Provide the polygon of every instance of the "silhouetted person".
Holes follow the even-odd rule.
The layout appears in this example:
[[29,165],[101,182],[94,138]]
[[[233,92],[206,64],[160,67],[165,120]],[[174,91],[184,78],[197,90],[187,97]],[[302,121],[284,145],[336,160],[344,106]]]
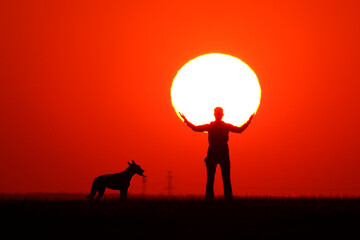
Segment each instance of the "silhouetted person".
[[183,114],[179,113],[182,118],[183,118],[185,123],[193,130],[199,132],[208,131],[208,137],[209,145],[206,159],[205,159],[207,171],[206,198],[211,200],[214,196],[214,192],[213,188],[214,182],[214,178],[217,164],[220,164],[224,188],[224,192],[225,198],[230,199],[233,197],[230,179],[230,162],[229,158],[228,137],[229,139],[228,133],[230,132],[241,133],[247,128],[253,118],[253,114],[247,122],[240,127],[238,127],[222,121],[223,115],[223,109],[220,107],[216,107],[214,110],[215,121],[208,124],[202,125],[197,126],[189,122]]

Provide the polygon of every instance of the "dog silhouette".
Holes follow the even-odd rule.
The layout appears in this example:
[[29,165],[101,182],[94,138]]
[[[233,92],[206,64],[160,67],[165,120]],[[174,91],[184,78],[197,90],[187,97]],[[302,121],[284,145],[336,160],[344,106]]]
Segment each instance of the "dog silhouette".
[[96,198],[98,200],[104,195],[106,187],[107,188],[120,191],[120,199],[126,199],[129,186],[130,186],[130,182],[133,176],[137,174],[144,177],[144,170],[132,160],[132,163],[128,162],[128,168],[124,171],[119,173],[102,175],[95,178],[92,185],[91,192],[86,198],[93,199],[97,192],[98,194]]

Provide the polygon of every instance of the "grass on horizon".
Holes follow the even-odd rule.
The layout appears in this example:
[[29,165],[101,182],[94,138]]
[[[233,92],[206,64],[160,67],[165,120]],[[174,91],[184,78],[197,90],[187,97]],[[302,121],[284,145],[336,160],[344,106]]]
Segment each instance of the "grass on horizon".
[[302,197],[298,198],[278,197],[236,197],[232,202],[220,198],[210,201],[198,196],[168,198],[164,196],[143,198],[139,196],[134,196],[125,201],[119,200],[118,195],[109,195],[99,201],[87,201],[84,194],[70,196],[66,195],[56,199],[55,195],[49,196],[21,198],[6,199],[2,194],[0,200],[0,209],[1,217],[7,221],[3,226],[4,230],[15,229],[10,233],[14,236],[25,232],[29,235],[42,238],[82,238],[87,237],[94,238],[105,237],[126,237],[132,239],[184,239],[226,237],[284,237],[293,239],[333,237],[342,238],[360,236],[360,198],[336,198]]

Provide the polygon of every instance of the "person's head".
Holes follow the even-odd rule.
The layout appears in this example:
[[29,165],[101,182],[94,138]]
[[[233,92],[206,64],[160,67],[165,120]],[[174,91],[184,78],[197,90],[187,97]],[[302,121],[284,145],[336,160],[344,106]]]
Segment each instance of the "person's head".
[[223,109],[220,107],[216,107],[214,110],[214,114],[216,121],[221,121],[224,115],[223,113]]

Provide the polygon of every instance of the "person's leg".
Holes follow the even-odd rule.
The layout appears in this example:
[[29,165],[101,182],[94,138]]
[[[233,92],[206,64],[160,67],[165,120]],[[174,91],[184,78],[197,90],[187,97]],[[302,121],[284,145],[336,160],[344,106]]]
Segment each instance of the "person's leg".
[[222,176],[224,189],[224,195],[226,199],[231,199],[233,198],[232,191],[231,183],[230,178],[230,161],[222,161],[220,164]]
[[206,193],[206,199],[213,199],[214,195],[214,188],[213,190],[214,184],[214,180],[217,163],[213,161],[208,161],[210,160],[206,161],[207,175]]

